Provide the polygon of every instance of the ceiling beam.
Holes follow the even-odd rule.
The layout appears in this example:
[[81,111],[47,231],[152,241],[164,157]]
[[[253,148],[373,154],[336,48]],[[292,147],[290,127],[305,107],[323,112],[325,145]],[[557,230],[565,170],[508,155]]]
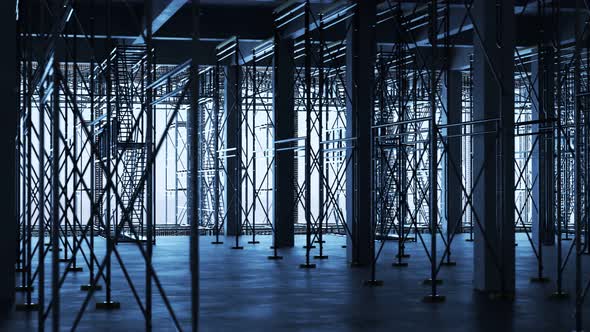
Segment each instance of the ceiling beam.
[[[153,13],[152,32],[154,34],[180,10],[187,2],[187,0],[159,0],[154,2],[153,7]],[[133,44],[140,44],[144,43],[144,39],[142,35],[140,35],[134,40]],[[147,33],[146,29],[144,29],[143,33],[144,37]],[[143,25],[145,26],[145,22]]]

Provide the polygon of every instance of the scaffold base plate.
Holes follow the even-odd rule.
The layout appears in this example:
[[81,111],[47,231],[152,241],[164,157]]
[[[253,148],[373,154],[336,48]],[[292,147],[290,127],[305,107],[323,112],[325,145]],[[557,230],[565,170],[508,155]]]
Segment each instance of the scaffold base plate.
[[18,311],[38,311],[39,309],[39,305],[36,303],[24,303],[20,304],[16,304],[15,310]]
[[108,301],[110,302],[105,301],[104,302],[100,302],[96,303],[96,309],[101,310],[116,310],[120,309],[120,303],[115,301]]
[[[431,285],[432,283],[432,279],[425,279],[423,282],[424,285]],[[437,285],[441,285],[443,282],[444,281],[440,279],[436,279],[436,283]]]
[[242,246],[234,246],[232,247],[231,248],[231,249],[236,250],[241,250],[245,248]]
[[408,263],[404,262],[396,262],[392,263],[392,266],[395,267],[407,267],[408,265]]
[[383,286],[383,280],[365,280],[364,282],[363,280],[363,285],[369,287],[378,287]]
[[312,269],[316,268],[316,264],[308,263],[310,264],[305,263],[304,264],[300,264],[299,267],[303,269]]
[[314,259],[328,259],[329,256],[325,255],[316,255],[315,254]]
[[[317,246],[314,245],[310,246],[311,249],[315,249],[316,247]],[[306,249],[309,247],[307,246],[306,245],[302,247],[305,249]]]
[[488,297],[492,300],[501,300],[514,301],[515,297],[516,296],[512,293],[492,292],[491,291],[488,295]]
[[249,244],[258,244],[261,242],[257,241],[248,241]]
[[442,262],[441,265],[444,266],[455,266],[458,264],[454,261],[449,261],[451,262]]
[[546,283],[550,282],[550,279],[546,277],[532,277],[534,278],[530,278],[530,282],[533,283]]
[[219,244],[223,244],[225,242],[219,241],[214,241],[210,243],[215,245]]
[[102,286],[97,284],[98,285],[84,284],[86,285],[81,285],[80,288],[81,291],[89,291],[93,289],[95,291],[102,290]]
[[549,296],[549,299],[554,300],[562,300],[569,299],[570,296],[569,293],[565,292],[555,292]]
[[441,295],[428,295],[423,298],[423,302],[426,303],[441,303],[446,301],[446,297]]
[[15,291],[18,292],[25,292],[32,291],[34,290],[34,286],[17,286],[16,288],[15,286]]
[[83,271],[82,267],[70,267],[66,268],[66,271],[69,272],[75,272],[73,273],[79,272],[83,272]]
[[281,256],[276,255],[274,256],[268,256],[267,259],[272,260],[280,260],[284,258]]

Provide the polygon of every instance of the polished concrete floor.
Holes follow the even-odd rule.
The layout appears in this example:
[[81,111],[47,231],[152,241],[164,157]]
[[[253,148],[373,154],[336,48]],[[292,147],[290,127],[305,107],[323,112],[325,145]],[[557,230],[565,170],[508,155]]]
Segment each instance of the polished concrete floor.
[[[457,262],[456,267],[443,267],[439,277],[444,280],[439,292],[447,297],[446,303],[432,304],[421,303],[422,297],[428,293],[429,287],[422,284],[422,280],[429,277],[426,254],[420,243],[408,243],[409,266],[405,268],[392,268],[395,242],[387,242],[377,266],[378,279],[385,281],[382,287],[369,288],[362,285],[369,276],[368,268],[349,268],[345,260],[344,237],[331,235],[326,237],[325,252],[330,257],[326,260],[316,260],[317,269],[302,270],[297,266],[305,260],[304,236],[298,236],[296,248],[280,250],[285,260],[269,262],[271,236],[259,236],[260,244],[246,244],[247,238],[242,239],[244,250],[230,250],[234,239],[224,239],[223,245],[211,245],[211,237],[201,237],[201,305],[200,326],[202,331],[463,331],[569,331],[573,329],[574,300],[557,301],[547,300],[555,288],[554,247],[543,247],[547,257],[546,271],[553,282],[545,284],[530,283],[529,278],[536,274],[536,265],[532,250],[524,234],[518,234],[517,261],[517,292],[515,301],[492,300],[472,290],[472,244],[462,235],[453,242],[453,256]],[[154,251],[154,263],[159,278],[183,330],[190,330],[190,286],[188,237],[160,237]],[[144,331],[142,315],[117,262],[113,262],[113,298],[121,303],[121,309],[114,311],[96,311],[95,302],[104,300],[104,289],[93,296],[77,330],[84,331]],[[61,293],[61,330],[69,331],[86,295],[78,287],[88,281],[87,268],[83,273],[69,274]],[[145,265],[135,245],[127,244],[117,247],[137,290],[143,298]],[[37,324],[37,313],[15,312],[0,325],[1,331],[35,331]],[[154,286],[154,331],[175,331],[171,317]],[[566,287],[573,293],[573,258],[567,268]],[[585,303],[586,330],[590,330],[590,298]],[[585,279],[590,278],[590,256],[584,256]],[[98,252],[104,251],[102,241],[98,241]],[[563,243],[567,249],[571,241]],[[24,301],[20,294],[18,302]]]

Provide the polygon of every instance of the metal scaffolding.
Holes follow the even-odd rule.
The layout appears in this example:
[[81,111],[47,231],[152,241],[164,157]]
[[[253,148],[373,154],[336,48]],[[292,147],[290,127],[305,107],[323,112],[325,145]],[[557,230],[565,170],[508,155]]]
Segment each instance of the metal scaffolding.
[[[259,235],[272,235],[272,259],[281,259],[280,249],[295,246],[295,234],[305,235],[305,260],[299,268],[315,268],[314,259],[328,259],[325,233],[346,237],[347,260],[353,266],[368,266],[366,286],[379,286],[388,281],[378,279],[383,259],[400,269],[412,262],[405,248],[411,241],[422,246],[427,262],[424,284],[430,287],[424,303],[445,301],[441,270],[459,264],[453,257],[453,243],[462,232],[474,246],[474,287],[496,298],[513,299],[515,292],[515,232],[524,232],[536,258],[537,270],[530,282],[550,282],[544,264],[547,250],[556,250],[555,299],[569,298],[563,281],[566,271],[575,275],[575,322],[577,331],[583,331],[583,305],[590,288],[588,277],[583,274],[584,255],[590,254],[590,52],[584,35],[589,23],[587,9],[581,0],[575,0],[573,39],[563,42],[561,2],[554,1],[525,2],[476,0],[460,3],[432,0],[422,4],[396,0],[355,0],[317,8],[308,0],[287,2],[274,10],[268,39],[253,47],[237,35],[216,46],[211,62],[199,64],[203,50],[199,34],[199,1],[190,2],[194,22],[192,58],[178,65],[159,64],[152,34],[152,0],[146,1],[142,18],[130,9],[127,17],[137,25],[140,37],[134,43],[116,43],[112,33],[112,0],[102,7],[107,31],[103,50],[99,50],[94,30],[98,14],[91,13],[90,32],[83,29],[74,0],[42,9],[45,46],[41,55],[33,46],[34,35],[26,27],[35,20],[29,1],[19,2],[18,70],[19,116],[15,156],[18,229],[17,291],[25,293],[16,310],[37,311],[40,331],[51,321],[52,330],[81,327],[87,309],[97,296],[96,309],[115,310],[122,306],[113,295],[113,269],[118,268],[145,320],[145,330],[152,330],[154,292],[160,294],[174,329],[183,330],[152,259],[157,232],[168,225],[190,230],[192,330],[198,327],[198,244],[200,235],[213,235],[212,245],[232,240],[232,250],[259,243]],[[71,300],[80,308],[70,319],[60,315],[61,292],[74,273],[89,275],[80,289],[86,294]],[[533,12],[540,17],[535,45],[523,47],[515,40],[515,17]],[[134,259],[145,261],[145,289],[138,289],[117,248],[124,243],[138,247]],[[469,47],[458,47],[466,30],[474,30]],[[81,47],[91,53],[89,63],[78,60]],[[165,201],[163,212],[156,209],[158,199]]]
[[[112,310],[119,309],[121,305],[113,296],[113,268],[120,268],[126,283],[145,319],[145,331],[152,330],[152,284],[160,295],[175,327],[182,329],[151,260],[155,237],[154,214],[156,158],[188,92],[188,80],[182,84],[181,95],[176,100],[160,136],[155,134],[154,112],[158,103],[171,96],[158,94],[159,82],[156,76],[151,26],[151,0],[145,5],[147,28],[139,45],[115,45],[110,33],[111,1],[107,1],[105,13],[108,29],[106,41],[105,59],[99,61],[94,30],[94,15],[89,35],[83,30],[75,3],[67,0],[63,6],[49,6],[41,11],[54,19],[48,24],[47,45],[41,57],[31,48],[32,34],[21,33],[20,95],[19,176],[21,180],[19,232],[19,291],[25,292],[24,302],[17,305],[17,310],[39,311],[38,325],[41,332],[49,322],[53,332],[65,326],[74,330],[83,323],[84,314],[97,292],[104,288],[104,300],[96,303],[96,309]],[[80,287],[85,295],[67,300],[79,306],[79,310],[66,318],[60,314],[61,294],[64,284],[73,282],[71,275],[88,271],[88,283]],[[138,290],[124,260],[116,246],[124,242],[135,244],[138,250],[136,257],[145,261],[145,289]],[[37,18],[30,15],[32,4],[25,2],[19,24],[28,24]],[[82,47],[93,52],[90,63],[79,63],[77,50]],[[60,61],[56,44],[65,44],[65,57]],[[140,22],[134,11],[128,11],[131,21]]]

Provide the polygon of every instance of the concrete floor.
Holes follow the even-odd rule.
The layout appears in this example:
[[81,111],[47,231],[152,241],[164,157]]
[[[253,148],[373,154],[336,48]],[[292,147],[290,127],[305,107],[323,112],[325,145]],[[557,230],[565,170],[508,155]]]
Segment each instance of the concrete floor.
[[[518,234],[517,261],[517,296],[514,302],[492,300],[472,290],[472,243],[465,241],[465,235],[458,236],[453,244],[457,267],[442,267],[440,292],[448,298],[443,304],[425,304],[420,301],[430,288],[421,284],[422,280],[429,277],[426,258],[421,243],[408,243],[409,266],[405,268],[393,268],[390,263],[393,259],[395,242],[387,242],[377,268],[378,278],[384,281],[383,287],[369,288],[362,286],[362,281],[369,277],[369,269],[349,268],[346,263],[344,244],[346,238],[338,236],[326,236],[326,252],[330,259],[315,262],[318,268],[312,270],[299,270],[298,265],[304,261],[304,236],[296,236],[296,248],[281,250],[284,261],[269,261],[271,236],[256,237],[262,242],[256,245],[243,243],[245,250],[230,250],[232,239],[225,239],[225,245],[212,246],[210,237],[201,237],[201,307],[200,326],[202,331],[488,331],[569,331],[573,329],[573,301],[556,302],[546,299],[554,291],[555,283],[531,284],[528,279],[536,274],[535,258],[524,234]],[[160,237],[154,252],[154,264],[165,291],[184,330],[190,330],[190,297],[187,237]],[[121,310],[108,312],[98,311],[94,308],[94,302],[104,300],[104,289],[95,295],[77,330],[84,331],[144,331],[142,316],[117,263],[113,263],[113,298],[121,303]],[[61,292],[62,330],[69,331],[85,295],[78,287],[88,280],[86,269],[83,273],[70,274]],[[135,286],[143,296],[145,267],[135,245],[125,244],[118,247]],[[2,331],[36,331],[36,313],[16,312],[0,325]],[[174,326],[160,296],[154,296],[154,331],[175,331]],[[554,247],[545,247],[547,273],[554,281]],[[573,259],[567,270],[566,286],[573,293]],[[590,278],[590,257],[584,256],[585,278]],[[587,330],[590,326],[590,299],[585,303]],[[96,245],[103,248],[102,240]],[[572,241],[563,243],[569,247]]]

